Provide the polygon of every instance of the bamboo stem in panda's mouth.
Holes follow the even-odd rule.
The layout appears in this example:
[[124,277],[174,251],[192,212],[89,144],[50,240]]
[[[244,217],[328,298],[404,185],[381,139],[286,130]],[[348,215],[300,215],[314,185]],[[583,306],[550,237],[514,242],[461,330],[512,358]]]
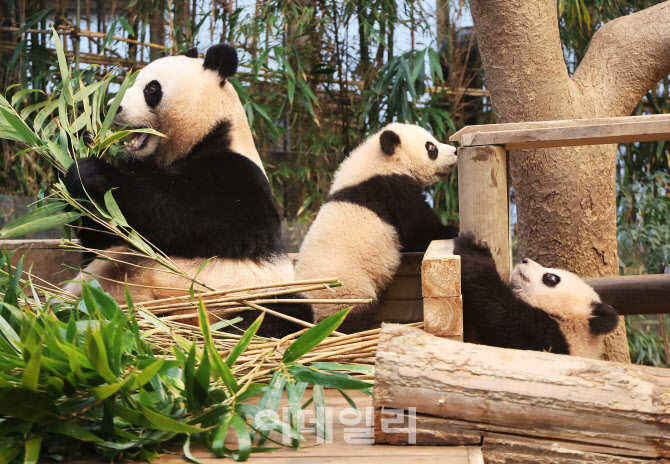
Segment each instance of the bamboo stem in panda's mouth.
[[124,146],[128,148],[133,148],[137,149],[142,147],[149,135],[148,133],[137,133],[131,140],[130,142],[126,142],[125,141]]

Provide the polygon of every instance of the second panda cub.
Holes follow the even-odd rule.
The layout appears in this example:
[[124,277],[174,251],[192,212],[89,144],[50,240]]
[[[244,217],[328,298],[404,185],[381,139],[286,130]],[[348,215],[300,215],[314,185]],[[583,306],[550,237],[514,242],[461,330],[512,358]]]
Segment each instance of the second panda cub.
[[[302,243],[296,268],[296,278],[303,279],[338,277],[344,285],[333,290],[324,290],[311,295],[315,298],[370,298],[377,299],[390,282],[399,267],[402,251],[424,251],[432,240],[456,237],[458,228],[443,225],[428,203],[423,190],[425,186],[442,179],[450,173],[457,162],[456,149],[452,146],[440,143],[422,127],[394,122],[372,136],[350,154],[337,170],[328,196]],[[354,332],[368,329],[373,321],[375,304],[356,305],[339,329],[345,332]],[[320,321],[348,305],[314,304],[315,320]]]
[[514,269],[508,286],[498,274],[490,248],[483,243],[476,241],[472,234],[463,234],[455,240],[454,252],[461,256],[461,284],[462,288],[464,323],[475,330],[478,342],[486,345],[525,350],[548,351],[557,354],[567,354],[598,359],[602,357],[604,346],[604,336],[615,330],[618,323],[617,313],[612,307],[602,302],[594,289],[576,275],[564,270],[546,268],[529,259],[523,259]]

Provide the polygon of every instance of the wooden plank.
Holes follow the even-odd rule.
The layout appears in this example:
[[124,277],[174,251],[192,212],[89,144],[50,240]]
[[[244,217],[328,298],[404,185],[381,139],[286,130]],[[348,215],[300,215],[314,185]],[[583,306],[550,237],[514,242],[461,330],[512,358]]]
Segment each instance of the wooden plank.
[[511,261],[510,232],[509,225],[509,195],[507,179],[507,158],[505,150],[501,147],[489,146],[485,147],[470,147],[458,149],[459,215],[461,232],[472,232],[478,238],[486,240],[492,252],[498,271],[504,280],[509,281]]
[[647,122],[670,121],[670,114],[660,114],[658,115],[646,115],[615,117],[576,119],[564,120],[540,121],[495,124],[473,125],[464,127],[450,137],[449,141],[456,142],[460,142],[465,134],[469,134],[481,132],[499,132],[530,129],[559,128],[566,128],[584,125],[597,125],[618,124],[634,122]]
[[417,413],[443,419],[441,429],[468,432],[478,431],[484,439],[490,433],[560,441],[566,448],[613,455],[652,458],[670,458],[670,369],[616,363],[548,353],[512,350],[450,341],[433,336],[415,328],[386,323],[381,333],[377,352],[374,399],[375,408],[416,408]]
[[434,298],[439,297],[455,297],[460,296],[461,292],[460,265],[460,256],[453,254],[454,245],[453,240],[434,240],[430,245],[423,259],[421,270],[421,274],[422,296]]
[[429,298],[424,298],[423,304],[424,308],[424,330],[429,333],[436,336],[456,341],[463,341],[463,306],[462,295],[455,297]]
[[511,129],[488,131],[485,127],[476,132],[464,133],[459,136],[461,146],[466,147],[492,145],[502,145],[508,150],[591,145],[654,141],[670,139],[670,117],[665,119],[619,122],[591,123],[587,120],[575,120],[573,124],[562,127],[539,127],[519,129]]
[[[349,404],[336,390],[325,389],[326,406],[331,408],[333,423],[331,431],[332,441],[313,446],[318,442],[313,427],[307,427],[301,430],[306,439],[302,449],[296,450],[284,448],[265,453],[254,453],[249,462],[290,464],[301,463],[333,463],[352,464],[356,463],[387,464],[391,462],[401,464],[415,464],[419,462],[450,464],[483,464],[481,449],[462,446],[447,447],[429,446],[401,447],[372,445],[372,443],[353,443],[351,439],[357,440],[363,437],[372,437],[374,415],[370,413],[373,399],[359,392],[348,392],[354,401],[358,410],[365,414],[361,424],[349,425],[352,417]],[[182,464],[186,462],[180,447],[170,447],[174,455],[164,454],[152,462],[155,464]],[[217,464],[223,461],[214,457],[210,452],[196,445],[192,448],[192,454],[203,463]],[[107,461],[99,460],[79,460],[72,464],[92,464]],[[235,448],[234,434],[230,434],[227,444]],[[284,397],[280,403],[280,409],[289,405]],[[306,414],[313,413],[313,408],[306,409]],[[408,433],[399,429],[396,434]]]
[[603,301],[613,306],[621,315],[670,313],[670,274],[625,276],[585,278],[585,281],[595,289]]

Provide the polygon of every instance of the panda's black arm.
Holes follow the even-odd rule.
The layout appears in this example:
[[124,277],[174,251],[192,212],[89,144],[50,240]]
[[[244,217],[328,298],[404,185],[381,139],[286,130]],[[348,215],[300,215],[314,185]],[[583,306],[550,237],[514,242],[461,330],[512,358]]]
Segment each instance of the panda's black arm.
[[167,169],[146,168],[121,169],[122,180],[114,195],[129,224],[165,253],[183,257],[221,257],[258,259],[267,258],[282,251],[279,216],[274,206],[268,182],[261,169],[247,158],[233,152],[214,151],[197,153],[176,163]]
[[432,240],[451,239],[458,235],[458,227],[444,225],[430,205],[426,202],[422,192],[417,194],[413,195],[406,195],[402,200],[404,204],[402,209],[402,213],[398,219],[400,223],[400,239],[403,251],[413,251],[422,252],[426,250]]
[[[116,168],[97,158],[92,157],[81,159],[71,165],[63,181],[70,195],[75,198],[87,201],[89,197],[99,204],[104,205],[104,194],[118,183]],[[107,231],[95,221],[85,216],[81,220],[81,228],[76,233],[84,247],[94,249],[104,249],[123,243],[123,239]]]
[[499,347],[540,351],[549,351],[560,354],[568,354],[568,346],[557,322],[546,313],[526,303],[514,294],[510,287],[503,281],[497,271],[489,248],[476,242],[472,234],[465,234],[456,238],[454,252],[461,256],[461,290],[463,297],[464,324],[474,327],[481,343]]

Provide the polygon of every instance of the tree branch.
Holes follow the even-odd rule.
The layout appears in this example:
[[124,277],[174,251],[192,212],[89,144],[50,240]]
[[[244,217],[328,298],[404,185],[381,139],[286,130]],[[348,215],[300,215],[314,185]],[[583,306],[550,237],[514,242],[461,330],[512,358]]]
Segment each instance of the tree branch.
[[603,116],[622,116],[629,115],[646,92],[670,73],[670,0],[636,13],[618,18],[602,26],[594,35],[588,50],[573,77],[573,83],[601,107],[595,110]]
[[493,108],[498,123],[558,119],[570,119],[574,117],[570,102],[571,84],[565,63],[559,33],[556,0],[471,0],[470,5],[488,88],[491,92]]

